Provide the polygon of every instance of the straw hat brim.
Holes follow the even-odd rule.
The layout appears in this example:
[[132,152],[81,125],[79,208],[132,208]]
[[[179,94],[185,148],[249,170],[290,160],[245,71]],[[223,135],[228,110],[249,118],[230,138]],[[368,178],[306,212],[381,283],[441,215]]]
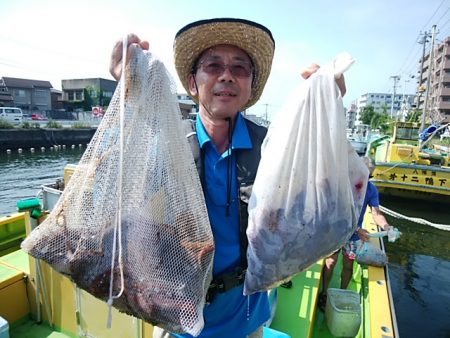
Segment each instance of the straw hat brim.
[[[223,18],[218,19],[203,20],[192,23],[184,27],[176,34],[174,42],[174,56],[176,69],[181,82],[188,94],[189,92],[189,76],[192,72],[195,63],[204,51],[216,45],[234,45],[245,51],[252,60],[254,68],[254,76],[252,90],[252,96],[248,102],[242,109],[243,111],[257,102],[261,95],[270,73],[275,47],[275,43],[271,33],[266,27],[251,21],[241,19]],[[193,97],[194,101],[198,102],[198,97]]]

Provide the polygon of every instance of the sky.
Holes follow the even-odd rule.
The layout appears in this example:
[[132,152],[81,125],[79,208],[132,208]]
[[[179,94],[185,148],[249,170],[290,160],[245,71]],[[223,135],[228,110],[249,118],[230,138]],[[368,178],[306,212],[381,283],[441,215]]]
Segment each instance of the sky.
[[276,42],[275,55],[271,73],[261,99],[247,112],[272,119],[283,105],[292,90],[302,82],[300,75],[302,69],[312,63],[325,64],[331,62],[336,55],[344,51],[350,53],[357,62],[346,72],[347,93],[344,98],[344,103],[347,107],[361,95],[372,92],[393,93],[394,87],[392,76],[400,76],[395,93],[415,94],[417,85],[413,75],[418,76],[418,67],[423,45],[418,43],[421,33],[430,33],[433,25],[437,26],[436,43],[442,42],[450,33],[450,0],[382,0],[372,1],[350,0],[231,0],[225,1],[203,0],[79,0],[75,1],[53,0],[0,0],[0,76],[50,81],[54,88],[61,89],[61,79],[100,78],[113,79],[108,71],[111,51],[115,42],[131,32],[150,42],[150,50],[162,60],[176,81],[180,93],[184,91],[177,77],[173,63],[172,45],[174,36],[180,28],[193,21],[217,17],[234,17],[257,21],[270,29]]

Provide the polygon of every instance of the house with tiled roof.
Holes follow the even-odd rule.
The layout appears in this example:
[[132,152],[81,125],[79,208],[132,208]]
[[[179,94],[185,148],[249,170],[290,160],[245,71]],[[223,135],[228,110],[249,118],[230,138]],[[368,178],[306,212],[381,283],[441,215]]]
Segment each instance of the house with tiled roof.
[[22,109],[24,113],[34,111],[49,111],[52,109],[51,98],[51,88],[53,88],[49,81],[26,79],[7,77],[2,77],[0,80],[0,105],[18,107]]

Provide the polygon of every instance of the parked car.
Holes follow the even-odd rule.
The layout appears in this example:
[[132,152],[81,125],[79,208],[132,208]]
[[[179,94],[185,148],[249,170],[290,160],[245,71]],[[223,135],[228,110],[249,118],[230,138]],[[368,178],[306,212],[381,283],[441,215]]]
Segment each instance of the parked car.
[[0,107],[0,118],[2,118],[7,121],[11,123],[18,124],[22,123],[23,119],[23,113],[21,109],[20,108],[12,107]]
[[33,120],[42,121],[48,121],[48,118],[45,117],[40,114],[36,113],[34,113],[31,115],[31,119]]

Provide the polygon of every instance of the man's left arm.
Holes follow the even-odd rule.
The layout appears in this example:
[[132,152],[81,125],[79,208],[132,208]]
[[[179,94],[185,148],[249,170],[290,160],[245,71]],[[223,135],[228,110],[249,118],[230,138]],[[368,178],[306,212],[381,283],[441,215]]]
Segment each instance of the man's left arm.
[[374,222],[384,230],[386,231],[392,228],[389,224],[385,217],[382,213],[379,207],[371,206],[372,215]]

